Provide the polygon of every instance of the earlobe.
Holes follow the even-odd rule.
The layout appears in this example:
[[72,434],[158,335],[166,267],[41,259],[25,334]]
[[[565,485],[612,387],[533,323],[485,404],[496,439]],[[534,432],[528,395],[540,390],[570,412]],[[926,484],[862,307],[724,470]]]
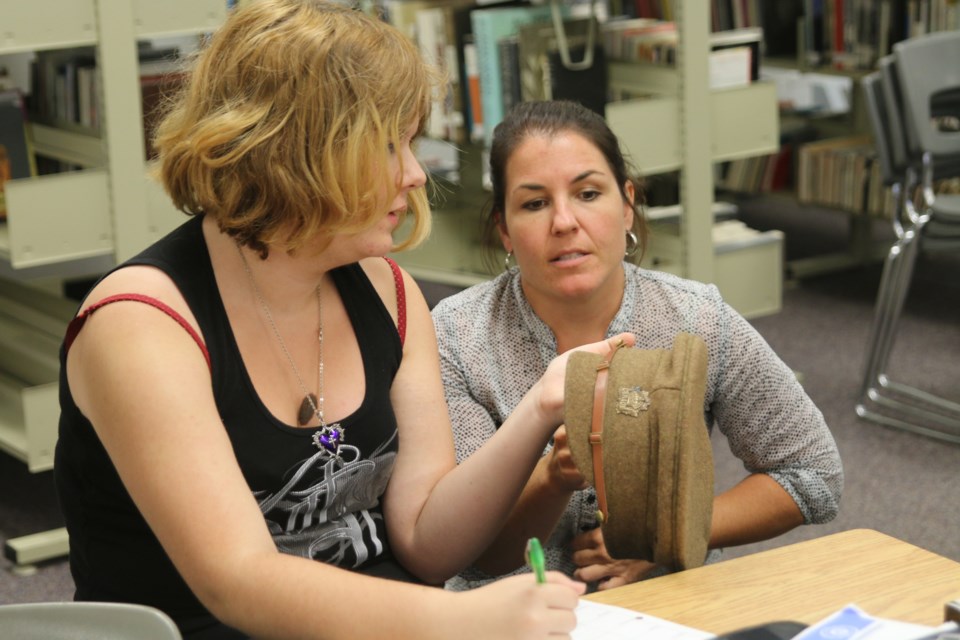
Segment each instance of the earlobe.
[[508,235],[501,230],[500,235],[501,243],[504,249],[508,253],[512,253],[513,250],[512,243]]
[[624,217],[626,230],[630,230],[633,226],[635,213],[633,207],[636,195],[633,182],[629,180],[624,184],[624,192],[626,196],[626,201],[624,204]]
[[504,220],[502,214],[498,213],[496,216],[496,228],[505,251],[509,253],[513,251],[512,243]]

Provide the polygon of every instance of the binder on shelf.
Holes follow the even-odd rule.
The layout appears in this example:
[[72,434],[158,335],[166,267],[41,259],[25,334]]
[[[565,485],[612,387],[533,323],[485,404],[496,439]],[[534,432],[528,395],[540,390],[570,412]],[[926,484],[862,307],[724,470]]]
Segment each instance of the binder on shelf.
[[[601,45],[595,44],[592,67],[579,70],[570,70],[563,64],[560,52],[555,48],[547,53],[545,73],[546,99],[557,100],[564,99],[578,102],[604,116],[607,99],[607,65],[604,51]],[[570,55],[573,60],[581,60],[585,54],[586,44],[570,45]]]
[[36,174],[36,171],[26,128],[26,120],[23,96],[17,88],[0,91],[0,220],[6,220],[7,209],[4,191],[5,183],[13,179],[29,177]]
[[[606,100],[607,70],[603,48],[599,43],[595,46],[594,63],[589,70],[571,71],[563,68],[558,53],[558,39],[552,22],[538,23],[522,26],[518,33],[519,70],[522,96],[524,101],[571,97],[570,81],[583,83],[584,105],[600,107],[596,110],[602,114]],[[571,18],[563,21],[572,60],[582,60],[590,18]],[[603,84],[601,102],[598,106],[597,90]],[[554,65],[560,65],[556,73],[550,73]]]

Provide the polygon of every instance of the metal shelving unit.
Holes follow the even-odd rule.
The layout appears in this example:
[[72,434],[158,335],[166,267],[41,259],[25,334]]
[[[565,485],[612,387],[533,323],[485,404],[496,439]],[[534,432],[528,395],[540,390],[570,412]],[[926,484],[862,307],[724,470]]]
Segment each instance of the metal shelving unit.
[[[52,469],[58,414],[58,350],[67,323],[76,305],[51,291],[50,283],[66,278],[97,274],[138,252],[182,220],[160,188],[148,178],[143,141],[137,40],[210,32],[226,17],[226,0],[173,0],[161,3],[150,0],[51,0],[7,3],[2,11],[4,28],[0,36],[0,55],[86,46],[94,46],[101,80],[102,131],[98,135],[36,124],[29,128],[35,152],[84,167],[82,171],[14,180],[5,183],[8,217],[0,232],[0,449],[24,462],[33,473]],[[59,530],[6,541],[5,555],[18,565],[65,554],[68,548],[65,531]]]

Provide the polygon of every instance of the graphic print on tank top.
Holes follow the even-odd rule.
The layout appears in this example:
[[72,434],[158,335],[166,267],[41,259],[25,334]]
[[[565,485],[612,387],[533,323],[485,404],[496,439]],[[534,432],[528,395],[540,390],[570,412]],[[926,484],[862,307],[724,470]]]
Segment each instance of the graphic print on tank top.
[[369,458],[362,458],[358,447],[342,444],[340,461],[325,451],[319,451],[294,469],[288,482],[274,493],[260,490],[254,493],[277,547],[281,552],[322,561],[342,567],[355,568],[384,553],[385,535],[380,497],[384,493],[396,459],[396,451],[388,450],[397,436],[395,432],[375,450]]

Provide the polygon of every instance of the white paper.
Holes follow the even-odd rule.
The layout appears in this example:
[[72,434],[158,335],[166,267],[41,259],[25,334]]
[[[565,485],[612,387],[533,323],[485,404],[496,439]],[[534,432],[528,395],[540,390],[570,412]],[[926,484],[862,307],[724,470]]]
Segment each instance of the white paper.
[[714,638],[714,634],[708,633],[646,614],[628,609],[594,602],[587,600],[581,600],[576,610],[577,626],[571,636],[573,640],[635,640],[639,638],[646,640],[703,640]]

